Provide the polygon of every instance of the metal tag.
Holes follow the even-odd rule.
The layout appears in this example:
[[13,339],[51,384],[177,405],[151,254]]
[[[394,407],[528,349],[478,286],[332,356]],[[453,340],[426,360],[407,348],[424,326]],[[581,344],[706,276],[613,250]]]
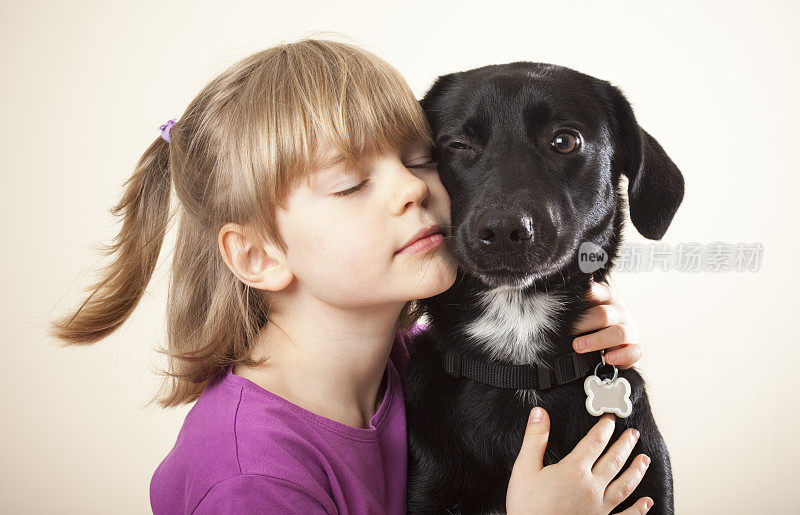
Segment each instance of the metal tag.
[[[600,416],[604,413],[613,413],[622,418],[626,418],[632,413],[633,407],[630,399],[631,391],[631,386],[627,379],[618,376],[617,368],[613,365],[607,364],[603,355],[602,360],[595,368],[594,374],[587,377],[584,382],[584,389],[587,396],[585,404],[588,412],[594,416]],[[597,374],[597,369],[603,365],[613,367],[613,378],[601,379]]]

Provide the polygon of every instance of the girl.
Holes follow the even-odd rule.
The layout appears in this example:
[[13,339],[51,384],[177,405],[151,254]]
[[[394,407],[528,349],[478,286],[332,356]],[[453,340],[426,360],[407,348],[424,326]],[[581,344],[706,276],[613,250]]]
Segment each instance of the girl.
[[[162,125],[162,135],[145,151],[114,213],[125,220],[117,240],[107,252],[116,256],[77,313],[56,323],[54,335],[72,344],[91,343],[104,338],[123,324],[137,305],[151,277],[170,216],[170,196],[173,184],[181,210],[168,299],[167,371],[158,399],[164,408],[197,401],[188,414],[174,446],[152,476],[150,494],[154,513],[284,512],[405,513],[406,441],[402,377],[408,357],[402,336],[421,315],[415,300],[439,294],[454,284],[456,267],[442,244],[450,229],[449,198],[430,159],[431,131],[410,88],[396,70],[375,55],[345,43],[308,39],[263,50],[238,62],[205,86],[178,121]],[[626,343],[618,329],[630,326],[624,312],[602,297],[575,333],[610,327],[592,335],[587,351]],[[513,491],[514,506],[527,507],[534,472],[528,472],[521,487]],[[614,363],[625,368],[639,358],[636,344],[622,346]],[[427,246],[405,245],[431,226],[445,233],[425,239]],[[542,474],[539,489],[563,485]]]

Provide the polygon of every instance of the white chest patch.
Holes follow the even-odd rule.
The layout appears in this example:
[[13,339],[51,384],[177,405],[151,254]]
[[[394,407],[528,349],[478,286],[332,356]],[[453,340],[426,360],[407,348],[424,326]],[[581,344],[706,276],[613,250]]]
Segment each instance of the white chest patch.
[[541,354],[548,349],[548,343],[544,338],[545,330],[555,330],[555,319],[562,308],[561,297],[552,293],[525,293],[516,289],[495,288],[481,293],[479,299],[484,308],[482,314],[465,326],[466,337],[481,345],[489,357],[518,364],[541,363]]
[[[465,326],[464,331],[467,338],[479,344],[489,358],[520,364],[543,364],[542,355],[546,350],[552,350],[551,344],[543,337],[546,330],[554,330],[556,317],[562,309],[563,301],[560,295],[546,292],[524,293],[520,289],[496,288],[481,292],[479,299],[484,308],[482,314]],[[535,390],[517,390],[517,397],[526,404],[535,402],[536,398]]]

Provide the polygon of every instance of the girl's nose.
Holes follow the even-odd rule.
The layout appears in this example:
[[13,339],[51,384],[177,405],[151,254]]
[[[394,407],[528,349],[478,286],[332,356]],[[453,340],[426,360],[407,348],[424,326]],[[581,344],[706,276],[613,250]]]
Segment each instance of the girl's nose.
[[402,170],[398,179],[398,185],[396,193],[392,199],[392,207],[394,214],[401,214],[410,204],[417,203],[422,206],[427,199],[429,192],[428,183],[413,173],[401,164]]

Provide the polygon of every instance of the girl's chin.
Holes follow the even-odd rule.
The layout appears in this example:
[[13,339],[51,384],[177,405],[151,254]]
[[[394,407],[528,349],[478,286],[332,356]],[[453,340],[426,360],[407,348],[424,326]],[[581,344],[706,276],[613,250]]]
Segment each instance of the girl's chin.
[[434,278],[429,278],[429,282],[420,285],[414,292],[419,294],[418,299],[428,298],[442,293],[448,290],[455,284],[456,278],[455,269],[450,274],[448,269],[440,269],[438,277]]

